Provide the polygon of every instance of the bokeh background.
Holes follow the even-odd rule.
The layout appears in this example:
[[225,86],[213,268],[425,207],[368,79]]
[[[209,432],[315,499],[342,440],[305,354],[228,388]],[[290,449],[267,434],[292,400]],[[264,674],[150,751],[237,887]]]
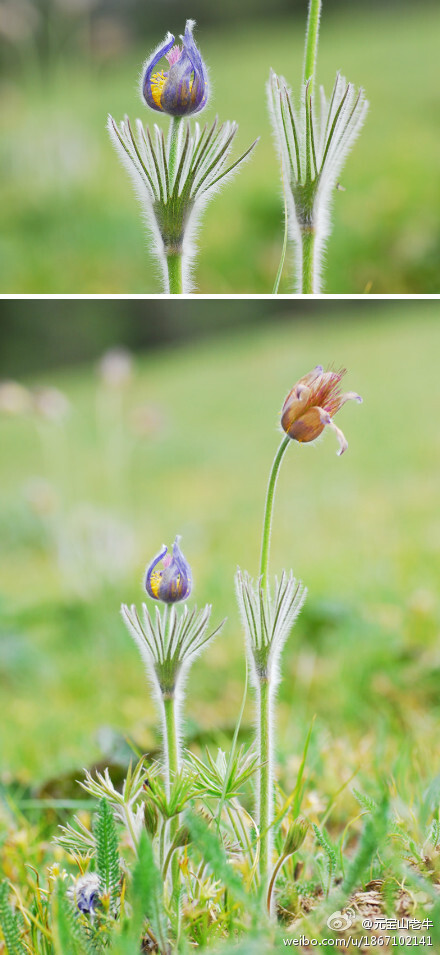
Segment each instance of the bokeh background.
[[[121,167],[104,130],[107,114],[138,116],[151,123],[159,117],[140,105],[136,83],[143,60],[168,29],[178,36],[188,15],[198,19],[197,39],[210,70],[213,92],[206,118],[211,121],[215,114],[240,122],[236,156],[258,136],[262,137],[251,161],[207,208],[200,233],[196,283],[201,293],[271,293],[282,247],[283,216],[278,169],[267,112],[265,86],[270,66],[285,74],[295,89],[300,82],[307,3],[303,0],[246,0],[240,3],[193,0],[190,7],[178,0],[155,4],[136,0],[0,0],[0,291],[11,293],[146,293],[160,291],[156,267],[148,252],[144,229],[128,176]],[[324,0],[317,78],[330,90],[337,68],[354,83],[365,87],[371,106],[366,125],[341,178],[346,191],[335,195],[334,230],[327,257],[326,290],[333,293],[439,293],[440,233],[438,40],[440,33],[440,8],[434,1],[369,3]],[[280,291],[291,291],[286,273]]]
[[[438,409],[440,386],[437,370],[440,336],[438,302],[228,302],[227,321],[220,321],[221,302],[3,301],[0,325],[0,587],[1,785],[19,807],[31,799],[72,797],[83,766],[111,764],[123,773],[133,752],[155,752],[158,745],[155,713],[140,660],[119,615],[120,602],[141,602],[143,568],[161,545],[182,534],[182,548],[194,571],[194,602],[212,602],[214,622],[228,616],[224,631],[193,667],[188,685],[185,732],[192,746],[229,745],[243,692],[244,656],[233,582],[237,565],[257,573],[265,485],[279,438],[276,425],[284,396],[296,380],[318,362],[347,366],[347,387],[363,394],[364,405],[347,404],[337,417],[350,442],[347,454],[339,459],[331,431],[316,447],[291,444],[279,479],[271,554],[272,573],[291,567],[310,589],[306,605],[285,651],[278,707],[280,773],[294,780],[307,731],[315,715],[304,809],[315,814],[330,801],[343,824],[357,811],[347,781],[371,794],[377,778],[387,775],[411,830],[427,821],[427,786],[437,774],[440,656],[438,587],[440,561]],[[242,735],[252,734],[252,707],[247,701]],[[438,778],[429,798],[438,801]]]

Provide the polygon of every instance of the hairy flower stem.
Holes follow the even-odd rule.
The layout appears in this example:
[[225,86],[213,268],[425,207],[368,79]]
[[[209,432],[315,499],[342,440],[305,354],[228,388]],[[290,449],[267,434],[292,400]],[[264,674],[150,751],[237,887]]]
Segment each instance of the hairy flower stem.
[[279,858],[274,868],[270,881],[267,894],[267,905],[268,913],[271,914],[272,904],[272,897],[275,884],[277,876],[283,864],[288,856],[284,854],[279,857]]
[[[272,822],[273,802],[272,760],[273,740],[273,730],[271,718],[271,675],[270,671],[260,677],[258,705],[259,747],[259,811],[260,857],[259,867],[261,884],[265,892],[271,860],[271,832],[269,828]],[[267,585],[267,575],[275,490],[281,463],[291,439],[287,435],[282,441],[274,459],[270,473],[266,496],[261,551],[260,574],[263,587]]]
[[259,754],[260,758],[259,783],[259,822],[260,844],[260,856],[259,860],[261,884],[265,892],[270,864],[271,848],[271,833],[269,829],[272,819],[273,804],[272,755],[272,734],[270,704],[270,689],[269,678],[260,680],[259,693]]
[[[169,294],[183,294],[182,263],[182,253],[178,251],[165,250],[168,281],[168,290]],[[169,132],[169,157],[168,172],[171,188],[175,178],[178,149],[179,134],[182,121],[182,117],[172,117]]]
[[[170,796],[173,780],[176,776],[179,770],[179,748],[176,721],[176,717],[175,700],[174,696],[163,697],[166,762],[166,783],[168,799]],[[177,854],[174,854],[172,861],[172,888],[175,889],[178,881],[178,863]],[[175,836],[179,823],[178,816],[174,816],[170,821],[169,834],[169,844],[171,845]]]
[[174,696],[169,696],[164,698],[164,709],[166,741],[166,764],[167,776],[166,780],[167,790],[168,797],[171,791],[173,778],[178,772],[179,768],[179,757],[178,742],[175,715],[175,701]]
[[301,231],[302,257],[301,294],[312,294],[320,291],[315,286],[315,269],[314,254],[316,234],[313,227],[307,227]]
[[183,294],[182,263],[182,253],[176,252],[166,252],[166,259],[168,278],[168,290],[169,294]]
[[169,174],[170,182],[173,183],[175,171],[179,133],[182,120],[182,117],[173,117],[170,124],[169,141]]
[[[314,91],[320,17],[322,0],[309,0],[309,6],[304,59],[303,81],[304,85],[308,84],[308,97],[312,100]],[[315,227],[308,224],[300,228],[301,232],[302,262],[301,277],[301,285],[297,292],[303,294],[312,294],[321,290],[315,284]]]
[[309,83],[309,95],[313,95],[313,89],[315,77],[316,62],[318,42],[319,26],[322,0],[309,0],[309,9],[306,36],[303,79],[304,84]]
[[260,569],[260,575],[264,586],[267,582],[267,572],[269,556],[271,530],[273,513],[274,495],[279,471],[283,457],[288,446],[291,441],[290,437],[284,437],[273,462],[268,484],[266,496],[262,539]]

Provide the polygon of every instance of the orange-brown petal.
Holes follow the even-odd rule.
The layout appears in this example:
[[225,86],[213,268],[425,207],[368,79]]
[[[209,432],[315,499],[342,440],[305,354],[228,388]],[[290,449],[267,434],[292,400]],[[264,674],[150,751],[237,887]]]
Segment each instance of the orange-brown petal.
[[297,383],[288,395],[284,403],[281,415],[281,424],[284,430],[288,431],[289,427],[303,414],[307,407],[311,392],[310,388],[304,385]]
[[306,410],[300,417],[293,421],[288,428],[284,428],[290,438],[301,443],[306,443],[315,440],[324,430],[325,424],[321,419],[320,410],[314,407]]

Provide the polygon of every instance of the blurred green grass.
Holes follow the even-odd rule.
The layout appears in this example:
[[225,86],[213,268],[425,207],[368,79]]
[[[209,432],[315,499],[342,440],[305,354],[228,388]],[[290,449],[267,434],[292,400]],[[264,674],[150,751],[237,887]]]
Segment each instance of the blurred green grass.
[[[138,102],[136,79],[145,54],[158,38],[145,36],[145,45],[111,63],[86,63],[67,59],[44,84],[30,71],[19,80],[4,81],[0,106],[0,199],[2,207],[0,242],[0,290],[9,293],[136,293],[160,291],[156,267],[147,250],[147,241],[131,186],[108,141],[104,122],[109,111],[118,119],[126,113],[153,122]],[[346,192],[335,195],[334,230],[327,257],[326,292],[434,293],[439,291],[440,230],[438,222],[440,141],[435,115],[439,101],[437,70],[440,15],[438,5],[418,5],[349,12],[324,9],[317,75],[328,91],[338,68],[354,83],[365,86],[371,106],[366,125],[342,176]],[[286,75],[295,89],[300,81],[304,23],[277,20],[209,33],[199,24],[198,38],[212,77],[213,95],[206,117],[236,118],[240,125],[236,150],[245,148],[257,135],[262,137],[252,160],[206,210],[199,237],[200,253],[196,270],[196,284],[201,293],[271,293],[281,251],[283,227],[278,168],[266,109],[265,85],[269,66]],[[285,274],[280,291],[291,290]]]
[[[329,432],[319,447],[291,446],[279,480],[271,558],[272,573],[290,567],[309,586],[308,602],[287,648],[278,708],[279,756],[288,773],[294,772],[312,716],[318,714],[312,747],[316,771],[332,775],[331,790],[337,791],[340,777],[357,768],[369,777],[397,763],[404,779],[431,775],[438,728],[440,526],[438,516],[439,445],[434,411],[440,399],[437,359],[440,340],[437,302],[354,305],[344,321],[272,324],[255,332],[137,358],[135,377],[122,396],[104,390],[91,367],[52,375],[49,381],[67,393],[72,410],[65,424],[38,423],[34,417],[0,419],[2,501],[0,519],[1,730],[2,771],[37,781],[97,760],[105,749],[105,727],[132,737],[145,752],[155,746],[155,717],[141,663],[119,616],[120,602],[142,601],[142,569],[161,544],[182,533],[182,547],[193,568],[197,603],[213,602],[213,620],[229,617],[224,632],[194,666],[188,685],[188,732],[228,731],[239,711],[244,673],[243,649],[232,584],[236,565],[257,573],[261,515],[268,472],[277,444],[277,413],[291,384],[318,361],[348,366],[347,386],[363,394],[364,406],[346,405],[338,419],[351,444],[345,457],[337,459],[335,437]],[[134,428],[133,408],[147,404],[154,427],[143,437]],[[250,703],[245,714],[248,727],[252,720]]]

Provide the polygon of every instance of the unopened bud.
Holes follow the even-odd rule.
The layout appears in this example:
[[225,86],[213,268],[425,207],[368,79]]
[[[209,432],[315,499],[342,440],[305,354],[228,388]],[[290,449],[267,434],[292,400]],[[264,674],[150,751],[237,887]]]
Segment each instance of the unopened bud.
[[146,801],[144,808],[144,812],[145,824],[147,831],[153,839],[156,834],[158,827],[158,811],[154,803],[150,801]]
[[296,852],[302,845],[306,837],[309,827],[309,823],[304,817],[298,817],[290,826],[285,842],[283,854],[286,857]]
[[179,547],[180,537],[176,537],[173,547],[172,556],[167,553],[168,549],[166,546],[156,555],[146,571],[145,588],[149,596],[156,600],[169,604],[184,600],[190,595],[192,582],[190,568]]
[[183,825],[178,830],[173,840],[173,845],[176,849],[182,847],[186,845],[192,841],[190,833],[188,827]]

